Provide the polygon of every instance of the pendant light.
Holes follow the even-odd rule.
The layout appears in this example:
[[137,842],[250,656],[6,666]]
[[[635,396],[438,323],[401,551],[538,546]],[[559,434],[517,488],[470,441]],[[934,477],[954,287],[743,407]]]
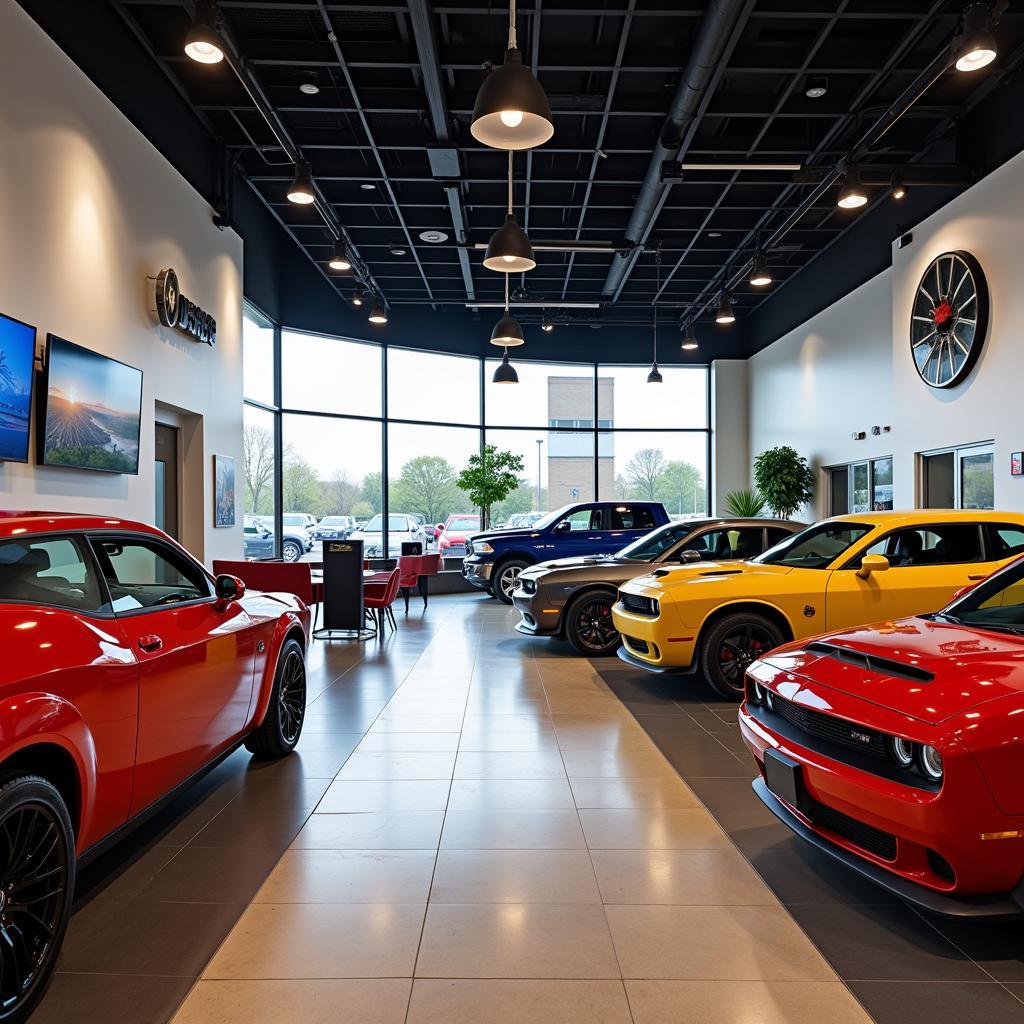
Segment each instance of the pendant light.
[[508,46],[502,66],[491,71],[482,84],[476,97],[470,130],[476,141],[493,148],[512,150],[530,149],[548,142],[554,131],[549,103],[542,87],[532,73],[523,66],[521,53],[516,44],[515,15],[515,0],[510,0]]
[[772,284],[773,279],[769,269],[766,255],[763,249],[759,245],[755,250],[751,274],[749,280],[750,285],[761,288],[766,287]]
[[210,0],[201,0],[196,4],[194,25],[185,38],[184,53],[194,61],[204,64],[215,64],[221,62],[224,57],[223,44],[216,30],[216,14],[213,4]]
[[869,200],[861,182],[859,170],[855,165],[849,165],[844,178],[844,183],[840,191],[837,202],[839,207],[845,209],[855,209],[864,206]]
[[685,327],[683,338],[681,345],[681,349],[685,351],[692,351],[698,349],[699,345],[692,327],[691,323],[688,321]]
[[353,306],[358,307],[362,307],[365,301],[365,297],[363,292],[361,289],[354,292],[351,301]]
[[309,163],[303,159],[296,162],[293,180],[288,190],[287,197],[291,202],[300,205],[309,205],[315,203],[315,196],[313,191],[310,167]]
[[327,265],[333,270],[342,272],[351,270],[352,265],[343,242],[340,239],[335,241],[333,254]]
[[492,378],[492,382],[498,384],[518,384],[518,375],[515,369],[511,364],[509,360],[507,349],[504,352],[502,361],[496,369]]
[[728,293],[724,289],[720,297],[719,306],[716,315],[716,323],[723,325],[729,325],[734,323],[736,319]]
[[493,233],[488,243],[483,262],[484,267],[495,272],[506,273],[525,273],[535,268],[536,263],[531,243],[528,237],[518,224],[513,211],[513,152],[508,152],[508,195],[507,214],[503,226]]
[[510,314],[509,303],[509,275],[505,274],[505,307],[504,314],[492,330],[491,343],[498,346],[507,348],[523,345],[525,341],[521,326]]
[[663,384],[663,377],[658,367],[657,358],[657,300],[660,293],[660,277],[661,255],[660,248],[655,252],[656,272],[656,293],[652,301],[653,315],[652,367],[647,377],[647,384]]
[[891,180],[891,188],[890,193],[892,198],[898,201],[904,199],[907,193],[906,187],[900,174],[894,173]]
[[964,32],[958,47],[958,55],[955,63],[956,69],[962,72],[969,72],[981,69],[994,61],[997,55],[997,45],[990,31],[991,21],[991,13],[988,3],[979,2],[971,5],[964,11]]
[[368,322],[378,325],[383,325],[388,323],[389,317],[386,308],[382,302],[375,297],[368,318]]

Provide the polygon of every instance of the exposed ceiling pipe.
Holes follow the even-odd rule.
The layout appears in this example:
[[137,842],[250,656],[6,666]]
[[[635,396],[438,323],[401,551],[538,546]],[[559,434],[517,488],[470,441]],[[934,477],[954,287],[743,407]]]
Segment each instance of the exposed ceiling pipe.
[[[678,158],[687,130],[698,115],[704,96],[726,47],[739,25],[741,16],[748,5],[747,0],[712,0],[701,22],[695,42],[652,155],[646,175],[625,233],[626,240],[636,246],[642,245],[651,229],[661,196],[671,186],[662,183],[662,162]],[[601,293],[607,298],[617,292],[629,268],[632,254],[620,254],[614,256]]]

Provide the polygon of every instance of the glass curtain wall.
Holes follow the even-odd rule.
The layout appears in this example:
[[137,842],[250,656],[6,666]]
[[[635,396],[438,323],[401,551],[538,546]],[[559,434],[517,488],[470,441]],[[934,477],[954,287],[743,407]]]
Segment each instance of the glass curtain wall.
[[[665,368],[662,386],[646,384],[647,367],[517,361],[518,386],[491,383],[498,360],[426,352],[263,326],[255,322],[245,332],[247,439],[277,434],[273,455],[271,498],[258,486],[265,463],[247,460],[247,511],[273,518],[278,502],[290,558],[301,538],[292,537],[310,518],[347,535],[365,526],[376,548],[394,558],[404,541],[416,540],[455,559],[463,552],[459,537],[473,530],[480,514],[456,483],[469,458],[487,444],[519,456],[518,486],[491,510],[491,525],[528,525],[531,517],[576,501],[627,499],[660,500],[674,518],[707,514],[710,451],[708,373],[703,367]],[[300,558],[319,561],[322,541],[315,526]],[[437,529],[448,523],[447,540]],[[274,377],[274,352],[281,368]]]
[[280,424],[277,360],[278,340],[276,326],[247,304],[243,311],[243,460],[244,488],[243,557],[253,559],[280,556],[278,519]]

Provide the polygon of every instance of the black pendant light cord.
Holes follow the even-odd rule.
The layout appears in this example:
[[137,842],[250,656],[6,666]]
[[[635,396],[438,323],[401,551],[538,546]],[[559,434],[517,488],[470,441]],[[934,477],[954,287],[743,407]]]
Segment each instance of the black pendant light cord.
[[660,293],[660,283],[661,251],[659,246],[656,250],[655,254],[656,270],[656,289],[654,297],[652,301],[653,311],[653,366],[657,369],[657,298]]
[[505,282],[505,312],[507,316],[510,313],[509,300],[509,276],[506,272],[504,276]]
[[513,216],[513,150],[508,150],[508,196],[507,215]]
[[517,49],[517,42],[515,24],[515,0],[510,0],[509,11],[509,26],[508,49]]

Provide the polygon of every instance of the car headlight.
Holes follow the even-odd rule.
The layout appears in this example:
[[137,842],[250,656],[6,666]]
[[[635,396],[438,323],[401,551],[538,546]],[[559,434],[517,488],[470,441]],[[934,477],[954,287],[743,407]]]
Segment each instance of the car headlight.
[[491,545],[485,542],[474,541],[472,548],[474,554],[489,554],[493,553],[493,549]]
[[752,693],[754,698],[757,703],[762,703],[763,699],[763,693],[760,684],[755,680],[751,680],[752,686]]
[[925,745],[921,747],[920,756],[920,765],[922,770],[927,777],[934,781],[940,781],[943,776],[943,761],[941,753],[934,747],[930,745]]
[[914,744],[910,741],[903,738],[894,736],[890,740],[889,746],[891,755],[896,762],[903,768],[909,768],[912,764],[914,760]]

